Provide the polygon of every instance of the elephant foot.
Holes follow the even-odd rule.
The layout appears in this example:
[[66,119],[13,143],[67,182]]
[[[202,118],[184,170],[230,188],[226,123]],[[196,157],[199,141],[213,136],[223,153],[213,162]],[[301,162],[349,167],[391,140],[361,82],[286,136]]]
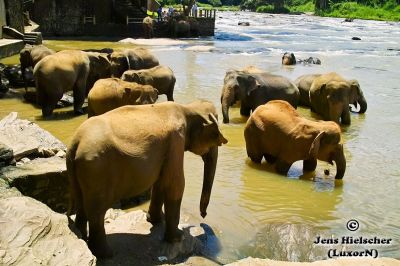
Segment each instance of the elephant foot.
[[174,230],[171,231],[173,232],[169,232],[169,230],[166,231],[165,234],[164,238],[166,242],[173,243],[179,242],[183,240],[183,231],[177,228]]
[[264,157],[266,161],[270,164],[272,164],[276,162],[277,158],[269,154],[264,154]]
[[53,113],[53,109],[47,108],[43,108],[42,111],[42,116],[47,118],[51,116]]
[[164,217],[163,213],[161,211],[161,213],[157,215],[148,213],[146,215],[146,220],[154,226],[155,225],[159,224],[163,221]]
[[287,175],[288,172],[291,166],[292,165],[288,163],[283,161],[278,161],[275,166],[276,171],[280,174],[283,175]]
[[111,248],[108,245],[105,239],[102,241],[91,241],[89,240],[88,246],[92,253],[98,258],[110,258],[113,256],[113,252]]

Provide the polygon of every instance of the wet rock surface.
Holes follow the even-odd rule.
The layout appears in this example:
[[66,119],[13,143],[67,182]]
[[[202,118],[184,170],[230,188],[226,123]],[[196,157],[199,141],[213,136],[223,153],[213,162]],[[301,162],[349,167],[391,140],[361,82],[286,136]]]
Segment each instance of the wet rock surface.
[[55,154],[61,150],[66,151],[66,146],[47,131],[42,129],[37,125],[31,121],[19,119],[18,120],[16,112],[11,113],[0,121],[0,143],[4,144],[12,149],[15,160],[19,160],[25,157],[49,157],[48,154]]

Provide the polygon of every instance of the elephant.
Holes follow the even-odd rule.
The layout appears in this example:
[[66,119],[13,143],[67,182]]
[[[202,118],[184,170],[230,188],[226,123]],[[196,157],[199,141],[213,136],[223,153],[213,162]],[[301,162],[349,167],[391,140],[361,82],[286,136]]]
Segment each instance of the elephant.
[[124,71],[131,69],[137,70],[142,69],[146,69],[154,67],[159,65],[159,61],[148,49],[144,48],[136,48],[132,49],[126,49],[122,51],[116,51],[112,53],[110,57],[111,67],[112,76],[115,77],[120,78]]
[[351,123],[350,113],[350,109],[349,105],[352,104],[357,108],[358,103],[360,106],[359,113],[365,113],[367,109],[367,102],[357,80],[347,80],[335,72],[327,73],[315,78],[310,88],[310,103],[312,111],[313,111],[321,115],[324,120],[329,120],[348,125]]
[[283,56],[282,57],[282,65],[295,65],[296,63],[296,58],[294,54],[293,53],[285,52]]
[[32,70],[38,62],[42,59],[47,56],[55,53],[55,51],[46,47],[47,46],[41,45],[31,45],[27,44],[20,52],[20,56],[21,70],[22,78],[24,82],[25,88],[27,91],[28,82],[29,78],[27,78],[26,73],[26,68],[32,67]]
[[131,105],[152,104],[157,100],[158,96],[156,89],[149,85],[143,85],[131,82],[127,82],[117,78],[109,78],[105,79],[98,79],[88,94],[88,117],[99,115],[124,105]]
[[301,63],[305,65],[310,64],[315,64],[319,65],[321,64],[321,60],[319,58],[315,57],[310,57],[306,59],[300,59],[296,62],[299,63]]
[[256,163],[261,163],[263,156],[269,164],[273,164],[276,171],[281,174],[287,175],[289,169],[294,162],[303,160],[303,171],[315,171],[318,159],[333,164],[334,160],[337,169],[335,179],[342,179],[346,169],[346,160],[344,155],[343,146],[340,142],[341,136],[341,129],[337,124],[331,121],[312,121],[302,117],[299,114],[288,102],[280,100],[274,100],[257,108],[247,121],[244,132],[247,153],[251,160]]
[[223,123],[229,123],[229,113],[228,115],[229,107],[232,106],[237,101],[239,100],[239,85],[237,81],[237,75],[240,73],[263,73],[264,71],[254,66],[248,66],[240,70],[229,70],[227,71],[224,79],[224,83],[221,95],[221,101],[223,117]]
[[51,115],[57,103],[62,97],[63,93],[68,91],[73,90],[74,104],[74,112],[77,114],[83,114],[82,106],[86,95],[97,79],[110,77],[110,62],[105,54],[90,52],[86,52],[75,50],[64,50],[45,57],[34,67],[34,75],[36,83],[37,97],[37,103],[42,107],[42,115],[45,117]]
[[149,39],[153,38],[154,34],[153,27],[153,23],[154,23],[152,18],[148,16],[143,19],[142,25],[144,36],[145,38]]
[[[233,99],[237,99],[241,100],[240,113],[243,116],[249,116],[251,111],[253,111],[259,106],[266,103],[271,100],[278,100],[276,99],[286,100],[296,108],[298,104],[300,95],[298,88],[288,79],[282,76],[270,74],[266,72],[262,73],[243,73],[238,72],[236,78],[238,84],[237,89],[238,95],[234,95]],[[222,104],[224,118],[224,122],[229,120],[228,116],[225,120],[226,113],[224,111],[225,105]],[[222,97],[222,102],[224,102],[224,97]]]
[[321,76],[321,74],[307,74],[299,77],[294,82],[298,89],[299,89],[300,95],[299,105],[310,107],[310,103],[309,94],[312,83],[317,77]]
[[173,72],[169,67],[165,66],[157,66],[149,69],[137,70],[128,70],[124,72],[121,78],[123,80],[131,82],[136,82],[141,84],[150,85],[157,89],[159,94],[166,94],[168,101],[174,101],[173,94],[176,79]]
[[181,202],[185,184],[183,163],[184,157],[184,151],[189,151],[202,157],[204,164],[203,186],[200,203],[200,213],[203,218],[206,216],[216,169],[218,154],[218,146],[228,143],[218,128],[216,109],[212,103],[205,101],[198,101],[185,105],[169,102],[149,105],[125,106],[118,108],[99,116],[92,117],[81,124],[74,134],[66,156],[66,162],[72,198],[68,214],[76,213],[75,224],[86,240],[87,236],[87,222],[89,222],[88,246],[96,257],[112,257],[112,251],[107,243],[104,226],[104,217],[107,210],[115,202],[123,198],[140,194],[152,187],[150,206],[147,219],[154,225],[160,223],[163,217],[162,208],[164,204],[166,228],[164,238],[168,242],[179,242],[182,237],[182,231],[178,229]]
[[185,38],[190,37],[191,31],[191,26],[189,22],[187,20],[179,18],[172,18],[170,21],[170,30],[172,37],[176,38],[176,37],[180,38],[181,37]]

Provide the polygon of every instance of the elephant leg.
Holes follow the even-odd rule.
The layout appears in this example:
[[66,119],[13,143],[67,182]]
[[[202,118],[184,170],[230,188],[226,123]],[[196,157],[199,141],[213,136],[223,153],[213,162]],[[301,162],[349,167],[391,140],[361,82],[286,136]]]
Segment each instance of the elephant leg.
[[341,115],[341,123],[346,125],[350,125],[351,123],[350,111],[347,109],[343,110],[343,111]]
[[[89,226],[89,236],[88,245],[90,249],[95,256],[99,258],[105,258],[112,257],[113,253],[111,248],[107,245],[105,230],[104,225],[104,221],[105,211],[98,211],[92,209],[93,213],[88,214]],[[99,207],[93,206],[94,209]]]
[[317,160],[315,159],[310,159],[306,160],[303,160],[303,171],[314,171],[316,168],[317,164]]
[[251,108],[247,107],[245,104],[241,103],[240,110],[240,114],[243,116],[250,116]]
[[174,101],[173,94],[175,82],[170,86],[170,88],[168,90],[167,97],[168,101]]
[[278,158],[269,154],[264,154],[264,157],[266,161],[270,164],[272,164],[276,162],[277,159]]
[[88,240],[87,231],[87,218],[83,208],[83,206],[77,206],[77,209],[75,221],[75,225],[82,235],[82,239],[86,241]]
[[291,166],[291,163],[288,163],[280,159],[278,159],[276,163],[275,168],[278,173],[283,175],[287,175],[288,172]]
[[151,193],[151,199],[148,213],[147,217],[147,221],[151,223],[153,225],[160,223],[162,220],[163,215],[162,210],[162,206],[164,203],[164,191],[162,187],[162,185],[160,181],[158,181],[153,185]]
[[75,85],[73,90],[74,106],[74,113],[79,115],[84,113],[82,106],[84,102],[86,93],[86,80],[78,80]]
[[37,104],[41,107],[42,111],[42,115],[43,117],[47,117],[51,116],[56,106],[56,103],[54,103],[51,100],[42,89],[36,89]]

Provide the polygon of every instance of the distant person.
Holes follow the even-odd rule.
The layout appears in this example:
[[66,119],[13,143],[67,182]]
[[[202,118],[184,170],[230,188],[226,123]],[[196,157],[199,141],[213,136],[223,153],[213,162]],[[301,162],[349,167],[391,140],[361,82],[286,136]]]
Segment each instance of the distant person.
[[192,16],[197,17],[197,15],[198,7],[196,2],[195,1],[192,7]]
[[162,10],[164,8],[160,5],[158,9],[157,8],[158,22],[163,21]]
[[172,17],[175,10],[174,9],[171,5],[168,9],[168,16],[171,17]]

